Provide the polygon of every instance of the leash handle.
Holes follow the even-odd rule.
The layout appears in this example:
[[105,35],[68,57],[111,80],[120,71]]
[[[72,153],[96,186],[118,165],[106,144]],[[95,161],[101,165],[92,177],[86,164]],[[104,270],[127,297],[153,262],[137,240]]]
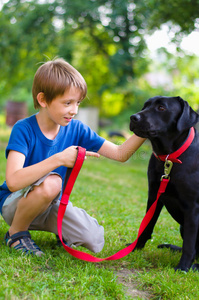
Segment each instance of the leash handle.
[[64,188],[63,186],[64,191],[63,194],[61,201],[62,203],[67,205],[68,203],[69,198],[73,188],[74,184],[83,164],[85,157],[86,153],[86,149],[81,147],[77,147],[77,155],[75,163],[73,168],[68,168],[66,174],[64,182]]
[[58,211],[57,224],[58,234],[62,244],[64,248],[68,253],[77,258],[81,260],[92,262],[100,262],[106,260],[117,260],[122,258],[126,256],[133,251],[137,243],[139,237],[143,232],[151,220],[155,212],[158,200],[162,193],[164,193],[169,180],[165,178],[162,179],[158,192],[156,200],[149,209],[146,214],[141,223],[136,240],[131,244],[113,255],[105,258],[100,258],[96,257],[84,252],[71,248],[64,243],[62,237],[62,222],[65,212],[69,199],[70,195],[76,179],[82,166],[85,156],[86,150],[81,147],[77,147],[78,152],[76,162],[72,170],[68,168],[64,184],[65,186],[64,192],[61,199]]

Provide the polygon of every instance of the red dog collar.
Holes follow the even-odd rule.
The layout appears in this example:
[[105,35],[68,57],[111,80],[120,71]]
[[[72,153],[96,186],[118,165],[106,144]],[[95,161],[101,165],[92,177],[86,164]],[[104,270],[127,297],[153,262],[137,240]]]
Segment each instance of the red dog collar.
[[160,159],[162,161],[169,160],[173,162],[180,163],[180,164],[182,163],[181,160],[177,159],[181,154],[187,150],[187,149],[191,144],[193,140],[195,135],[195,131],[193,127],[191,127],[189,133],[189,134],[187,138],[184,143],[179,149],[172,153],[167,155],[157,155],[154,151],[153,154],[154,154],[156,158]]

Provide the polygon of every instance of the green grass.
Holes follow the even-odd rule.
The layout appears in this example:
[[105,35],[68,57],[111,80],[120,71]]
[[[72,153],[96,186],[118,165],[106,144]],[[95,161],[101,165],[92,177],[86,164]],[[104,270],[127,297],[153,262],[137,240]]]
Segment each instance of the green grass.
[[[169,242],[178,245],[182,243],[179,232],[179,227],[164,209],[159,218],[154,231],[152,240],[148,242],[143,250],[134,252],[119,261],[108,261],[95,264],[78,260],[69,255],[64,249],[56,246],[55,236],[51,233],[37,232],[31,232],[33,238],[45,253],[45,257],[38,258],[21,256],[5,246],[3,242],[4,235],[9,228],[0,217],[0,299],[98,299],[192,299],[199,299],[198,284],[199,274],[192,271],[186,273],[173,271],[180,258],[180,254],[171,252],[165,249],[156,249],[159,243]],[[146,173],[150,150],[147,143],[126,163],[113,162],[103,158],[98,159],[88,158],[85,162],[75,185],[70,199],[75,205],[84,209],[99,221],[105,228],[105,247],[97,257],[108,257],[124,247],[126,243],[133,242],[136,238],[139,226],[145,214],[147,198],[147,178]],[[6,164],[4,152],[8,135],[3,128],[0,132],[0,177],[0,183],[4,181]],[[87,251],[80,247],[77,249]]]

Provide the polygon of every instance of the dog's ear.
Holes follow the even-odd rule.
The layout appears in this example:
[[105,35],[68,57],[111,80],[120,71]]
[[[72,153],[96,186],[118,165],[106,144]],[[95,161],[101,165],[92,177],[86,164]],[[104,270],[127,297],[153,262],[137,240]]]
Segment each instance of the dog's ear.
[[180,131],[186,130],[194,125],[198,122],[199,122],[199,114],[196,113],[189,105],[189,104],[180,97],[177,97],[182,106],[182,112],[178,120],[177,125],[177,129]]

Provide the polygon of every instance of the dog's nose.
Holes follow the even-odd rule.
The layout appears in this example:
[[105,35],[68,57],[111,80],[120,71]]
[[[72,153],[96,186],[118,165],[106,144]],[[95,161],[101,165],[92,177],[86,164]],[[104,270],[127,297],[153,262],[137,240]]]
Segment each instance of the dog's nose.
[[130,119],[132,121],[136,122],[140,121],[141,118],[139,114],[135,114],[131,116]]

